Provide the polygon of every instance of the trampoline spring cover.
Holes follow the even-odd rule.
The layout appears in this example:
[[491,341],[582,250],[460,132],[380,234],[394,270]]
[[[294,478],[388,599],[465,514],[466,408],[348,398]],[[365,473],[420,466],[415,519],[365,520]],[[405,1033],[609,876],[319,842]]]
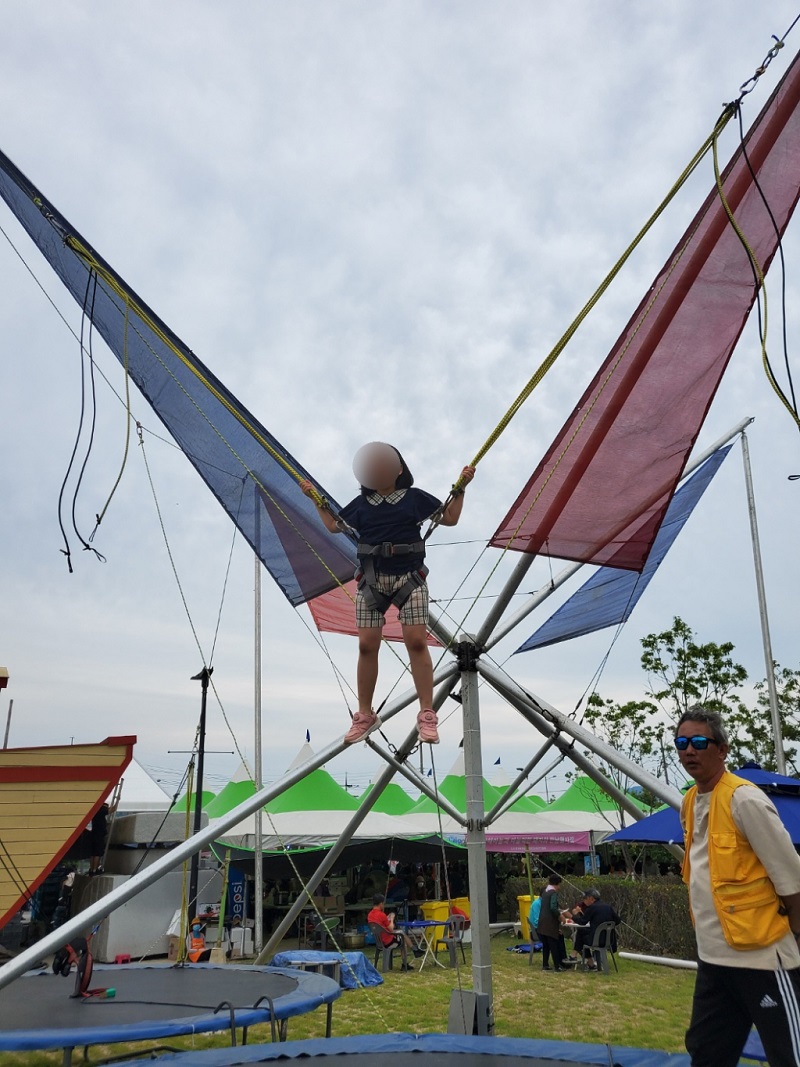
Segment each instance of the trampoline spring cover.
[[[341,1038],[304,1040],[277,1045],[259,1045],[163,1055],[158,1062],[166,1067],[227,1067],[239,1065],[302,1060],[308,1058],[356,1059],[365,1067],[380,1061],[382,1067],[525,1067],[554,1067],[572,1065],[590,1065],[624,1067],[689,1067],[689,1056],[642,1049],[613,1047],[610,1058],[607,1046],[558,1041],[437,1034],[421,1035],[399,1033]],[[127,1067],[142,1063],[138,1060],[128,1062]]]
[[0,1051],[28,1051],[171,1037],[230,1028],[230,1013],[224,1010],[215,1015],[213,1010],[224,1000],[234,1005],[236,1026],[250,1026],[269,1021],[270,1013],[266,1004],[254,1010],[251,1005],[264,994],[274,1001],[276,1019],[285,1019],[311,1011],[340,997],[341,989],[332,979],[310,972],[251,966],[200,964],[181,967],[169,964],[96,965],[95,979],[116,989],[115,999],[72,999],[73,982],[49,971],[27,973],[0,993]]

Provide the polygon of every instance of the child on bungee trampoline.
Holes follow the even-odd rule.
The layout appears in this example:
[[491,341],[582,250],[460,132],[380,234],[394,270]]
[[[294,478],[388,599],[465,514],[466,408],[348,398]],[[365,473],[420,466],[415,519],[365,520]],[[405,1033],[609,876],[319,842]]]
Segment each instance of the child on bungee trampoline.
[[[357,672],[358,709],[344,740],[351,745],[363,739],[378,722],[372,703],[378,676],[378,659],[386,610],[392,602],[398,607],[401,628],[420,705],[417,721],[420,741],[436,745],[439,741],[437,716],[433,708],[433,668],[427,641],[429,595],[426,581],[425,548],[419,527],[442,508],[441,500],[414,486],[414,478],[396,447],[382,442],[371,442],[357,451],[352,468],[361,488],[360,494],[341,510],[341,519],[359,535],[356,610],[359,650]],[[462,513],[464,497],[462,488],[447,504],[439,521],[442,526],[456,526]],[[317,506],[322,522],[331,533],[344,532],[337,519],[327,508]],[[474,479],[474,467],[464,467],[459,482],[465,486]],[[303,493],[312,497],[314,489],[310,481],[300,482]]]

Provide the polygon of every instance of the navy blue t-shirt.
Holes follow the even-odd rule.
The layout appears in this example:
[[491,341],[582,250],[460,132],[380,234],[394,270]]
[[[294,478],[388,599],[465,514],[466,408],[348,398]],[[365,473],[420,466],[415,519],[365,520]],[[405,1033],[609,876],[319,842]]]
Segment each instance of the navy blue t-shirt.
[[[371,504],[366,496],[360,495],[344,507],[341,512],[342,518],[357,531],[362,542],[373,545],[389,542],[396,544],[413,544],[421,539],[420,526],[442,505],[440,500],[415,486],[405,490],[402,499],[390,504],[385,497],[377,504]],[[424,560],[424,552],[417,555],[405,555],[394,557],[373,557],[376,571],[386,574],[400,574],[413,570],[421,565]]]

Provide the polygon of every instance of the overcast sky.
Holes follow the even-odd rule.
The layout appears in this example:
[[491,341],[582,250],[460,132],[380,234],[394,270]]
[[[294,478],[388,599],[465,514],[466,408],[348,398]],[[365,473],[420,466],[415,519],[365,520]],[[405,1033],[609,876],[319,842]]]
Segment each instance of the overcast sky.
[[[398,444],[422,487],[441,496],[713,126],[721,109],[796,15],[794,3],[536,1],[384,2],[47,2],[9,5],[0,46],[1,147],[130,284],[337,499],[352,496],[351,454],[375,437]],[[57,524],[57,498],[77,428],[80,396],[79,348],[6,241],[0,237],[0,481],[2,562],[0,660],[12,674],[0,717],[14,698],[11,744],[69,743],[134,732],[140,761],[172,789],[194,738],[201,663],[171,569],[137,445],[96,542],[107,563],[76,551],[74,575],[68,574]],[[432,596],[450,597],[533,469],[711,185],[711,160],[653,232],[541,387],[481,465],[457,530],[442,530],[429,554]],[[731,640],[754,681],[764,672],[740,451],[731,453],[613,649],[599,692],[622,701],[643,694],[639,639],[681,614],[705,640]],[[786,480],[800,468],[797,432],[766,383],[751,322],[736,353],[699,440],[702,448],[746,416],[756,416],[750,435],[775,656],[783,665],[800,666],[796,624],[798,484]],[[307,629],[308,611],[294,609],[264,575],[264,767],[268,780],[283,771],[309,731],[320,747],[347,727],[347,710],[328,661]],[[210,655],[234,528],[181,454],[150,436],[147,451],[177,571],[206,657]],[[236,539],[214,657],[215,680],[241,749],[252,757],[253,561],[244,543]],[[609,646],[609,631],[515,658],[508,667],[530,688],[566,711],[576,704]],[[97,441],[77,507],[84,530],[107,497],[122,457],[126,413],[107,386],[99,384]],[[484,759],[511,772],[532,753],[537,737],[488,692],[483,703]],[[0,223],[75,330],[80,312],[2,204]],[[211,705],[207,767],[217,789],[239,763],[220,711]],[[376,757],[359,745],[328,768],[361,789],[376,770]],[[745,106],[751,122],[800,45],[798,28]],[[796,349],[799,238],[796,221],[786,237],[790,340]],[[578,584],[575,579],[497,650],[505,659]],[[355,640],[329,636],[329,651],[354,686]],[[435,756],[441,774],[453,760],[462,732],[453,714]],[[488,549],[459,597],[475,596],[498,558]],[[379,700],[398,679],[398,660],[383,650]],[[121,391],[122,368],[98,341],[98,364]],[[540,587],[560,563],[537,560],[523,588]],[[160,423],[135,391],[133,415],[157,433]],[[778,358],[778,273],[772,275],[773,353]],[[508,556],[485,590],[495,594],[515,560]],[[408,712],[388,728],[395,741],[408,729]],[[457,599],[450,610],[460,620],[471,601]],[[490,600],[483,599],[470,616],[477,624]]]

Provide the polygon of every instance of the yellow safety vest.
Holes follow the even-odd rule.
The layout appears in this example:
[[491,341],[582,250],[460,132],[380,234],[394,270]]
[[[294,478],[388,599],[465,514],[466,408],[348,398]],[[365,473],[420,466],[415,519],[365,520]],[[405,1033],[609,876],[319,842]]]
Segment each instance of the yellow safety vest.
[[[734,822],[731,811],[731,800],[736,789],[745,786],[757,788],[750,782],[726,771],[711,793],[708,822],[708,848],[710,879],[714,904],[726,941],[736,950],[751,950],[770,945],[778,941],[789,932],[790,926],[781,901],[765,868],[747,839]],[[685,827],[685,855],[682,867],[682,877],[688,887],[690,879],[690,854],[694,824],[694,805],[697,787],[693,786],[687,791],[681,808]]]

